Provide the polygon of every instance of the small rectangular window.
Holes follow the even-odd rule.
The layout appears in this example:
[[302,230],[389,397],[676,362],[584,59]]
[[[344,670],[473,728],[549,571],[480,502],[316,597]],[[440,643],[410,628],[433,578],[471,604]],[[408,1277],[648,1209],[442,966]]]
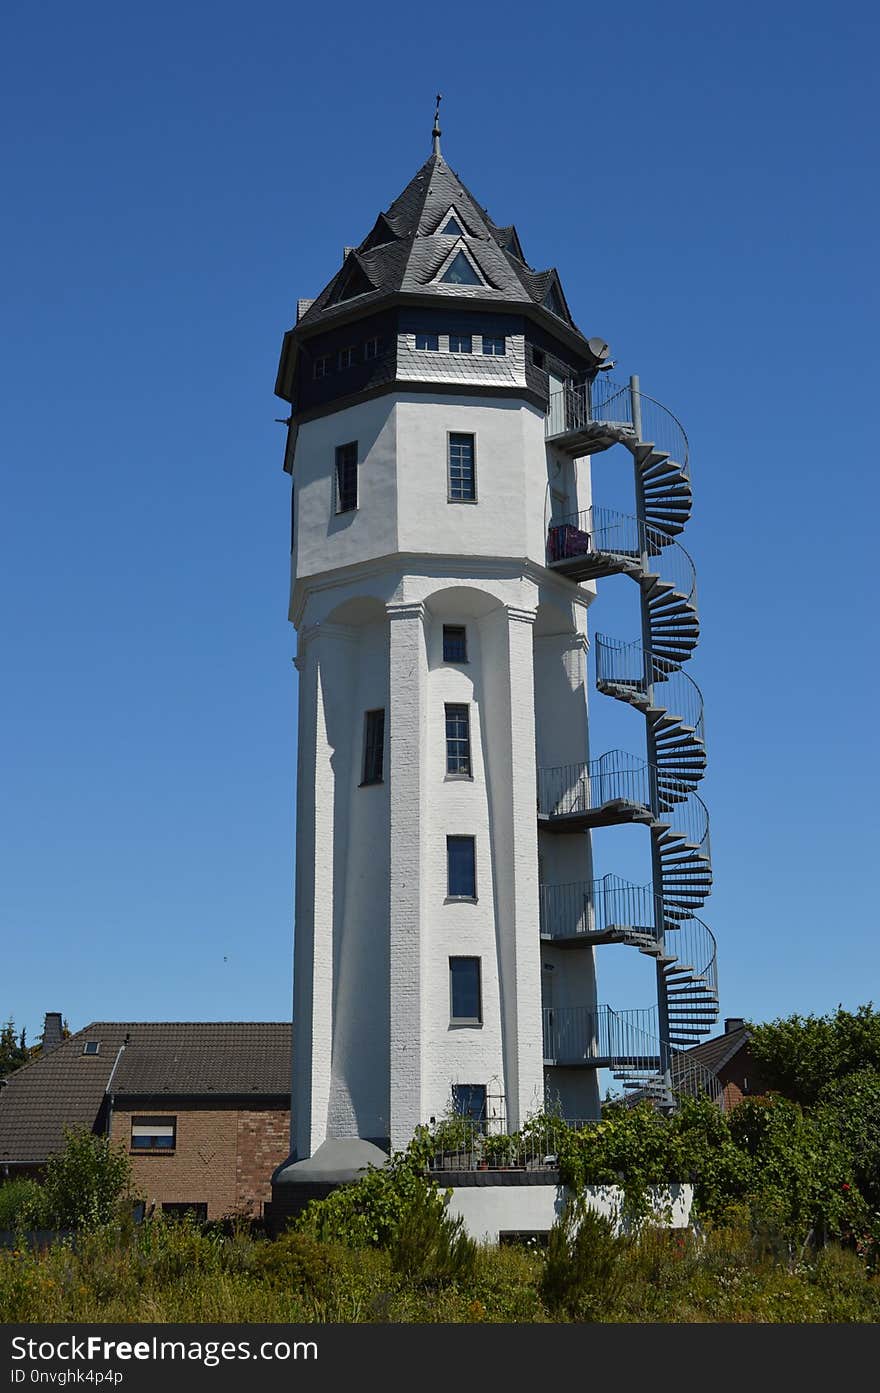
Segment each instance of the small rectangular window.
[[544,368],[545,362],[544,352],[538,349],[533,347],[532,352],[532,356],[534,365],[539,368]]
[[181,1220],[190,1217],[198,1222],[207,1222],[207,1215],[208,1207],[206,1202],[164,1202],[161,1207],[164,1214],[175,1220]]
[[89,1040],[84,1043],[83,1054],[89,1056],[95,1056],[99,1054],[100,1050],[100,1041]]
[[484,355],[491,356],[504,356],[506,353],[506,341],[504,336],[488,336],[484,335],[482,341],[482,351]]
[[446,755],[447,774],[458,776],[470,776],[471,772],[469,721],[469,708],[467,704],[445,704]]
[[384,708],[366,712],[364,728],[363,785],[375,784],[383,782],[384,734],[385,716]]
[[415,345],[417,350],[437,351],[439,347],[439,338],[438,333],[420,332],[415,334]]
[[348,346],[339,350],[338,357],[338,365],[339,369],[345,369],[350,367],[354,364],[355,346]]
[[450,977],[450,1018],[452,1022],[474,1024],[480,1024],[482,1020],[480,958],[476,957],[449,957]]
[[132,1117],[131,1130],[131,1149],[137,1151],[173,1151],[176,1147],[176,1117],[172,1116],[151,1117],[147,1116]]
[[318,379],[325,377],[329,371],[329,357],[325,356],[321,356],[314,361],[313,370],[313,378]]
[[365,341],[364,348],[364,357],[365,361],[371,360],[377,358],[379,342],[378,337],[374,337]]
[[472,434],[450,433],[448,445],[448,499],[453,502],[472,501],[476,500],[475,475],[475,439]]
[[476,901],[475,848],[475,837],[468,835],[447,836],[447,898]]
[[450,352],[468,354],[472,353],[472,336],[469,334],[456,334],[450,333],[449,338],[449,348]]
[[358,503],[357,473],[358,461],[358,449],[357,442],[350,442],[337,448],[335,453],[336,513],[342,513],[357,509]]
[[443,625],[443,662],[467,663],[466,628],[463,626]]

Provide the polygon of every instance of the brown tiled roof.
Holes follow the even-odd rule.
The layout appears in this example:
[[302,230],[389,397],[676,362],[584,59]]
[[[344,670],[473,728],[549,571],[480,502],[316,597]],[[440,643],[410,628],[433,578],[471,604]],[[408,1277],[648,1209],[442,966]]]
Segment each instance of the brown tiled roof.
[[683,1057],[689,1060],[695,1060],[714,1073],[723,1068],[736,1053],[748,1042],[750,1035],[748,1028],[744,1026],[724,1033],[683,1051]]
[[[39,1162],[62,1147],[65,1127],[95,1127],[111,1080],[114,1097],[248,1097],[255,1100],[288,1096],[290,1091],[292,1026],[289,1022],[93,1022],[54,1049],[9,1074],[0,1090],[0,1164]],[[84,1054],[86,1041],[98,1041],[98,1055]]]

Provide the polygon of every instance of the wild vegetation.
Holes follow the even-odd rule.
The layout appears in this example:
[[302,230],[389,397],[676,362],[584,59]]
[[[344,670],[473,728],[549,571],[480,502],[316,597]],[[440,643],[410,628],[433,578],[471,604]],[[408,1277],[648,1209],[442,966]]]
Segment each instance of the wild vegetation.
[[[487,1248],[474,1243],[447,1210],[443,1190],[425,1173],[438,1154],[470,1143],[461,1119],[445,1118],[433,1132],[422,1131],[387,1167],[309,1207],[287,1234],[271,1243],[240,1219],[209,1225],[158,1217],[132,1222],[129,1157],[105,1138],[73,1133],[41,1183],[16,1180],[0,1187],[0,1225],[17,1233],[13,1246],[0,1251],[0,1319],[7,1321],[412,1321],[875,1322],[880,1318],[880,1074],[869,1058],[875,1013],[863,1007],[853,1018],[830,1017],[832,1042],[860,1033],[865,1047],[825,1050],[822,1068],[797,1064],[797,1041],[817,1038],[813,1017],[764,1027],[762,1067],[778,1069],[794,1097],[775,1093],[745,1101],[726,1115],[707,1101],[687,1101],[668,1119],[649,1107],[609,1107],[598,1124],[574,1131],[552,1116],[535,1116],[519,1134],[488,1139],[492,1164],[516,1165],[525,1153],[553,1149],[563,1179],[575,1194],[592,1183],[622,1186],[628,1227],[622,1232],[579,1202],[569,1205],[544,1246]],[[696,1191],[691,1229],[657,1228],[648,1217],[647,1189],[672,1180],[691,1181]],[[33,1246],[26,1231],[48,1226],[70,1229],[68,1236],[43,1248]]]

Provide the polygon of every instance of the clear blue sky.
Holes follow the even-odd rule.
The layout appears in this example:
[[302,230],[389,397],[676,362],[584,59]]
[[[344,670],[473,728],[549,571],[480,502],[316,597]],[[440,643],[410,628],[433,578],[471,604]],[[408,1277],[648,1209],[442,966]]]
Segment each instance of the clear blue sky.
[[[707,696],[716,890],[704,913],[719,937],[723,1011],[761,1018],[880,999],[878,933],[877,584],[877,8],[866,4],[567,4],[517,8],[248,4],[10,3],[5,10],[0,85],[2,142],[3,640],[2,945],[0,1011],[37,1033],[45,1009],[63,1010],[75,1029],[93,1019],[286,1018],[290,1005],[296,697],[293,630],[286,622],[289,508],[274,378],[280,341],[300,296],[314,295],[428,155],[434,91],[443,91],[444,154],[499,223],[515,220],[532,265],[557,265],[577,321],[686,422],[693,448],[696,507],[686,540],[698,564],[705,638],[690,668]],[[603,993],[617,1007],[646,1003]]]

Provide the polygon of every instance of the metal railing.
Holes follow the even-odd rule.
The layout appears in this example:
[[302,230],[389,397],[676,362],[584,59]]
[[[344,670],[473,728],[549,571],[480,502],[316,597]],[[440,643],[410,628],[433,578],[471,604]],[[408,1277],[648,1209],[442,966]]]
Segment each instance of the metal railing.
[[542,884],[539,888],[540,928],[542,933],[551,938],[568,938],[583,934],[596,934],[619,928],[642,934],[655,936],[654,918],[656,897],[650,887],[636,886],[610,874],[599,880],[553,885]]
[[674,592],[696,608],[697,588],[694,562],[685,548],[664,531],[633,516],[605,508],[592,507],[557,519],[548,529],[547,546],[548,565],[589,555],[605,555],[626,562],[642,562],[645,573],[655,575],[669,584]]
[[613,1068],[617,1060],[629,1067],[650,1069],[657,1067],[660,1051],[657,1035],[656,1007],[615,1012],[608,1005],[594,1008],[543,1006],[542,1010],[544,1062],[575,1064],[602,1060]]
[[651,653],[638,641],[626,643],[597,633],[595,639],[597,684],[617,685],[647,695],[647,686],[653,686],[655,705],[662,707],[682,724],[693,729],[695,739],[704,744],[704,718],[702,693],[697,685],[679,665]]
[[602,375],[589,384],[566,383],[549,397],[545,426],[547,437],[574,431],[581,431],[593,424],[601,424],[635,433],[633,406],[633,394],[637,395],[641,421],[641,440],[652,443],[676,462],[685,477],[690,477],[690,459],[688,438],[681,421],[660,402],[628,384],[615,382]]
[[527,1120],[518,1131],[508,1133],[506,1122],[501,1118],[501,1129],[488,1130],[482,1120],[452,1119],[440,1124],[432,1138],[434,1149],[426,1167],[430,1173],[477,1170],[542,1169],[556,1169],[558,1165],[558,1152],[564,1136],[598,1125],[599,1119],[566,1119],[550,1114],[541,1114]]
[[636,814],[641,812],[681,833],[688,845],[708,850],[709,821],[707,808],[688,782],[665,776],[663,771],[624,751],[612,750],[588,764],[571,764],[538,770],[537,806],[539,815],[550,817],[581,815],[600,810],[612,803],[629,804]]

